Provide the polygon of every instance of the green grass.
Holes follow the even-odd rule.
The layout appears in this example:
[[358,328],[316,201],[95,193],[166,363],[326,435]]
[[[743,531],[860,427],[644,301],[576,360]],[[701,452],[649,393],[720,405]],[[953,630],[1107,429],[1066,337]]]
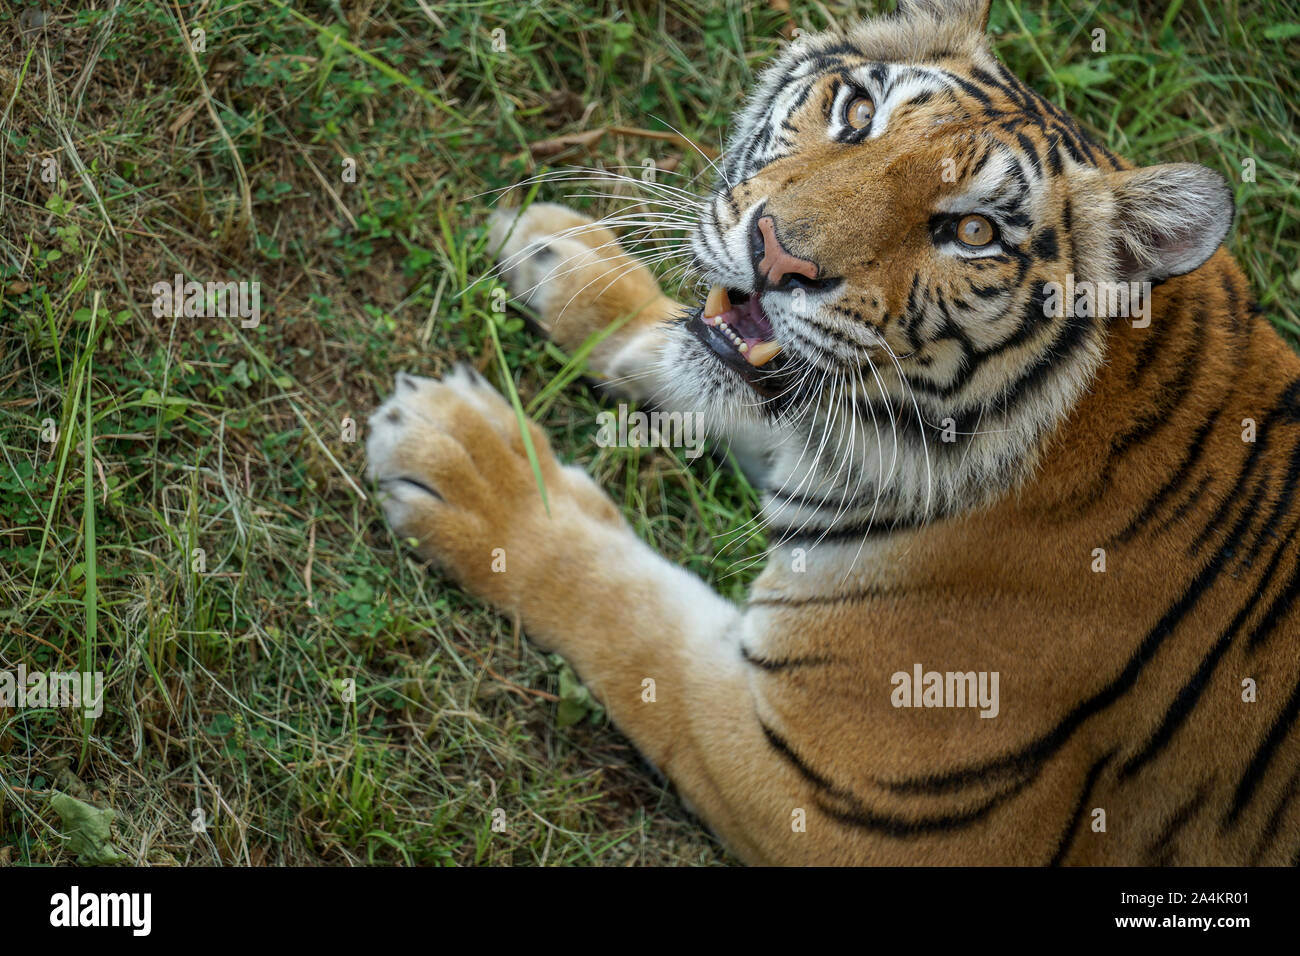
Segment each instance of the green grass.
[[[436,375],[458,359],[473,361],[544,424],[562,457],[586,464],[655,548],[737,596],[751,575],[733,571],[762,548],[757,539],[720,555],[726,533],[753,517],[754,494],[726,474],[668,451],[596,447],[595,398],[575,384],[567,357],[528,333],[518,312],[494,312],[483,220],[491,193],[535,174],[529,143],[598,127],[673,128],[717,148],[744,90],[780,43],[786,15],[763,3],[436,3],[322,3],[211,4],[183,25],[171,3],[124,3],[111,12],[51,2],[43,29],[0,10],[6,45],[0,74],[0,670],[103,670],[106,713],[90,723],[69,710],[0,711],[0,862],[70,863],[48,795],[57,790],[114,810],[116,843],[144,863],[715,864],[730,860],[644,768],[626,741],[583,705],[562,665],[524,642],[515,627],[424,570],[388,531],[362,478],[364,421],[400,368]],[[995,4],[996,49],[1015,70],[1136,161],[1203,161],[1236,182],[1239,216],[1232,243],[1270,317],[1285,331],[1300,332],[1300,87],[1294,65],[1299,0],[1168,4]],[[261,282],[263,320],[155,318],[150,287],[175,275]],[[582,162],[635,167],[652,158],[680,184],[709,178],[704,159],[672,142],[608,133]],[[875,7],[792,2],[794,21],[808,29]],[[557,728],[557,697],[586,719]],[[203,53],[181,42],[195,27],[207,31]],[[1106,53],[1091,51],[1093,29],[1106,30]],[[41,180],[44,159],[57,163],[56,181]],[[506,831],[491,830],[496,807],[505,810]],[[1244,159],[1254,160],[1255,182],[1241,180]],[[202,808],[207,831],[192,832],[195,808]]]

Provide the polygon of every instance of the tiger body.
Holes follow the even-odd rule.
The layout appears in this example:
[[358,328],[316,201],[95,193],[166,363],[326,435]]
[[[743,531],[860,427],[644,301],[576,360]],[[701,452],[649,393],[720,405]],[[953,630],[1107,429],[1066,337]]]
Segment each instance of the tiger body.
[[[1300,864],[1300,500],[1300,360],[1254,307],[1244,275],[1220,243],[1232,219],[1231,194],[1216,173],[1182,165],[1138,169],[1091,141],[1070,119],[1007,73],[984,46],[987,2],[929,0],[846,34],[804,40],[771,67],[743,112],[692,240],[698,265],[741,306],[686,308],[668,298],[607,230],[561,207],[544,205],[493,221],[507,279],[559,343],[575,348],[616,319],[633,317],[592,350],[590,361],[626,394],[665,407],[700,410],[763,468],[764,516],[774,546],[746,604],[738,608],[645,547],[585,473],[559,463],[534,426],[550,508],[542,507],[512,411],[477,375],[459,371],[441,382],[400,376],[397,392],[372,419],[368,454],[391,522],[474,594],[520,616],[531,638],[567,657],[626,734],[741,859],[756,863],[915,864]],[[1047,315],[1047,290],[1076,282],[1150,283],[1145,316]],[[995,705],[900,699],[908,675],[934,671],[974,695],[976,674],[997,676]],[[722,333],[749,348],[731,355],[712,322],[750,310]],[[491,571],[495,547],[509,554],[510,572]],[[775,356],[749,369],[744,354],[761,349]]]
[[[756,584],[749,606],[759,640],[753,652],[765,721],[833,817],[882,838],[870,851],[839,859],[890,863],[1292,864],[1300,851],[1300,810],[1295,801],[1300,749],[1294,728],[1300,697],[1300,554],[1295,491],[1300,464],[1300,363],[1264,320],[1247,314],[1244,278],[1222,251],[1195,273],[1157,287],[1152,319],[1171,345],[1151,352],[1147,333],[1120,322],[1109,331],[1107,362],[1030,479],[1011,496],[967,516],[868,539],[846,579],[843,556],[811,552],[803,575],[777,555]],[[896,709],[880,689],[916,662],[943,670],[1000,672],[1002,716],[984,721],[968,709]],[[1242,682],[1249,677],[1261,691],[1257,703],[1244,703]],[[1255,442],[1242,441],[1243,418],[1260,423]],[[1106,832],[1092,832],[1095,808],[1106,810]],[[844,739],[857,739],[869,761],[844,750]],[[1028,726],[1010,718],[1011,707],[1036,716]],[[1105,549],[1105,571],[1094,571],[1094,547]]]

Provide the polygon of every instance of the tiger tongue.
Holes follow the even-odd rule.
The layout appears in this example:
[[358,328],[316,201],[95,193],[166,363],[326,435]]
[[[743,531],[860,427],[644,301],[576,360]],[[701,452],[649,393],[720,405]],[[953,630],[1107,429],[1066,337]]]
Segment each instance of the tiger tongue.
[[762,341],[773,338],[774,331],[762,308],[758,297],[754,296],[732,310],[726,321],[744,338]]

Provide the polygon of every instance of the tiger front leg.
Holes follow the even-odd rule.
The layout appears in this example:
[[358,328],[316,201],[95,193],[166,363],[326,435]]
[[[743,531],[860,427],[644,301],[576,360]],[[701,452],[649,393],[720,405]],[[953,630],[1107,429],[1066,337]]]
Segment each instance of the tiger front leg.
[[808,804],[807,785],[764,739],[739,643],[745,621],[739,610],[690,573],[669,563],[639,540],[611,502],[584,471],[558,462],[540,429],[529,425],[547,491],[549,510],[543,504],[511,406],[480,376],[464,366],[441,381],[399,374],[394,394],[371,415],[367,448],[369,475],[379,486],[386,515],[399,537],[413,539],[420,553],[440,565],[466,590],[521,620],[531,640],[564,656],[640,751],[678,786],[684,797],[736,852],[751,862],[811,860],[812,844],[790,832],[790,808]]

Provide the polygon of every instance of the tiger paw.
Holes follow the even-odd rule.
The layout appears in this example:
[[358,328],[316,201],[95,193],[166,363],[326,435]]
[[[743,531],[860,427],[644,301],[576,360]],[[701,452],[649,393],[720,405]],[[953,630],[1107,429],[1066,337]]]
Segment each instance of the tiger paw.
[[612,231],[589,218],[558,204],[535,203],[521,214],[512,208],[493,213],[489,225],[490,247],[496,251],[500,273],[514,297],[535,312],[544,332],[565,349],[573,353],[595,334],[618,322],[620,327],[593,348],[589,361],[594,370],[606,373],[616,352],[639,332],[679,310],[675,302],[663,295],[649,269],[624,253]]
[[560,464],[541,429],[529,422],[529,435],[537,456],[548,500],[544,504],[512,406],[480,375],[467,365],[460,365],[441,381],[398,373],[393,394],[370,416],[367,443],[367,476],[377,484],[386,517],[401,539],[413,540],[419,553],[443,567],[463,588],[502,608],[518,608],[522,597],[554,566],[557,557],[577,544],[568,539],[620,519],[612,503],[580,468]]

